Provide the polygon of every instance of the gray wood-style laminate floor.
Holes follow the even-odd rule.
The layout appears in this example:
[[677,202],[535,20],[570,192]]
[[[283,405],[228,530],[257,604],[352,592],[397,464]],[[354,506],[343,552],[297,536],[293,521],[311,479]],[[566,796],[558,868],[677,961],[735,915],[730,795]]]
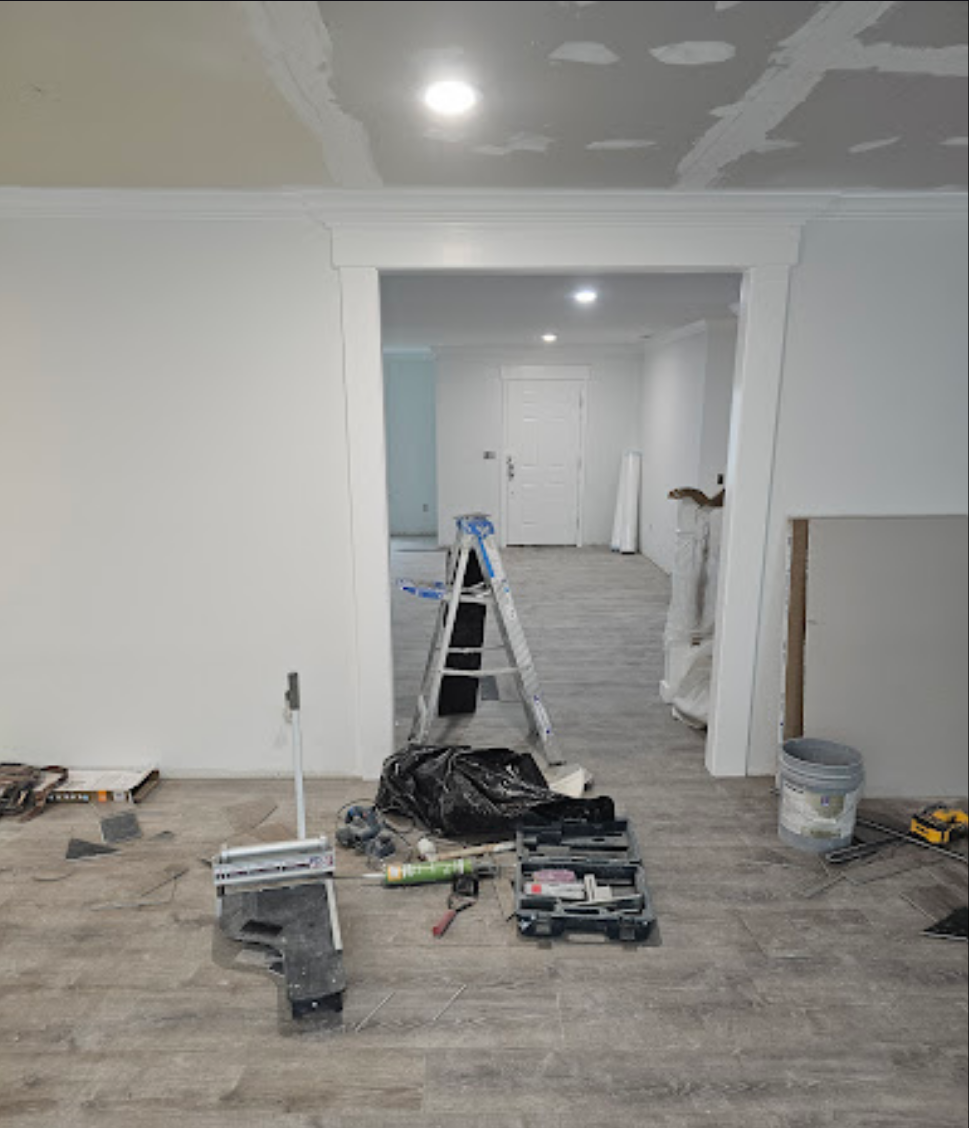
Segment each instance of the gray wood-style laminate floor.
[[[521,940],[505,917],[506,897],[494,884],[440,941],[429,934],[444,905],[441,886],[391,891],[361,879],[361,859],[341,854],[339,896],[349,982],[342,1024],[298,1031],[282,1016],[276,984],[259,969],[224,965],[236,954],[215,939],[210,873],[201,861],[259,812],[242,806],[267,799],[279,804],[268,823],[293,825],[288,781],[168,781],[138,810],[146,838],[109,857],[64,862],[68,837],[97,838],[96,810],[61,807],[28,824],[0,822],[0,1122],[13,1128],[170,1128],[262,1128],[605,1128],[616,1124],[665,1128],[889,1128],[919,1124],[948,1128],[966,1125],[967,947],[925,938],[926,907],[966,899],[966,868],[907,848],[882,864],[881,881],[848,880],[805,898],[826,877],[819,861],[780,845],[770,780],[713,780],[704,771],[702,738],[676,722],[657,696],[668,582],[648,561],[597,550],[518,550],[505,554],[509,573],[562,744],[637,825],[660,922],[662,946],[638,948]],[[432,627],[433,608],[395,593],[394,628],[401,738],[406,730]],[[524,746],[525,722],[519,706],[502,701],[484,705],[473,726],[451,725],[447,737],[476,744]],[[373,797],[372,786],[346,780],[309,781],[310,810],[331,819],[349,799]],[[188,868],[169,903],[138,909],[96,908],[105,902],[134,899],[166,876],[167,867]],[[403,574],[439,579],[444,557],[415,546],[393,556]],[[900,818],[903,804],[871,808]]]

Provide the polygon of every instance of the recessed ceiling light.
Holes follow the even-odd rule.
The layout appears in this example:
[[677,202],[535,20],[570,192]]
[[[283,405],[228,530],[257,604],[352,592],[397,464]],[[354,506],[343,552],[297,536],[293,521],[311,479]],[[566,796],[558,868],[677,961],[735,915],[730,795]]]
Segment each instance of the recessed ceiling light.
[[541,340],[546,343],[555,343],[558,339],[557,334],[549,332],[542,335]]
[[596,302],[598,295],[594,289],[588,288],[583,288],[574,292],[573,299],[578,303],[584,305],[590,305]]
[[442,80],[431,84],[424,90],[423,99],[426,106],[432,111],[443,116],[459,116],[471,110],[478,101],[478,95],[475,89],[467,83],[459,80]]

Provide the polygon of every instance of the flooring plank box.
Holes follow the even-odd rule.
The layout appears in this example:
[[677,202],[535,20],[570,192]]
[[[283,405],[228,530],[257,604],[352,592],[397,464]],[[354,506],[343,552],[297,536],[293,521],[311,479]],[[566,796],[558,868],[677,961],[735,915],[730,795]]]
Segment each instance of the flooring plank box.
[[97,769],[69,770],[67,779],[49,794],[48,803],[100,803],[111,802],[137,804],[144,800],[160,783],[160,773],[156,767],[137,770],[105,770]]

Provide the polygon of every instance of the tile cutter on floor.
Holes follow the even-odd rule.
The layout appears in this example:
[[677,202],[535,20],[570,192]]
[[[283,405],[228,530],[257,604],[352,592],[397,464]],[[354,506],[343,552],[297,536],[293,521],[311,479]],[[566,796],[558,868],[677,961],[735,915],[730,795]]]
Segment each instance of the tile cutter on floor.
[[302,756],[299,677],[291,672],[285,699],[291,734],[296,809],[297,839],[232,848],[224,846],[212,861],[219,926],[226,935],[245,944],[264,946],[273,954],[272,970],[283,975],[294,1019],[322,1010],[341,1011],[346,982],[342,957],[342,941],[334,887],[335,851],[326,836],[307,838]]

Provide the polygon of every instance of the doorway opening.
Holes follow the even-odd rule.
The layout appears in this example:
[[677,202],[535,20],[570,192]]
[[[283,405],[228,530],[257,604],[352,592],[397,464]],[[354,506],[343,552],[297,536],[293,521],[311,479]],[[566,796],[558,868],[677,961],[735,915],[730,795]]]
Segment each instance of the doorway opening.
[[[492,517],[554,725],[571,742],[570,757],[635,755],[650,732],[702,748],[702,738],[680,728],[659,696],[663,638],[676,536],[676,505],[666,498],[671,489],[689,487],[714,493],[727,471],[740,276],[736,274],[468,274],[453,272],[381,274],[381,295],[391,568],[395,578],[442,582],[457,515],[480,511]],[[396,746],[407,737],[432,634],[434,610],[396,591],[392,600]],[[481,707],[472,719],[443,721],[434,739],[519,746],[526,732],[514,688],[500,678],[480,684]],[[636,557],[610,552],[622,458],[631,449],[643,454]],[[578,288],[595,289],[593,309],[574,301]]]

